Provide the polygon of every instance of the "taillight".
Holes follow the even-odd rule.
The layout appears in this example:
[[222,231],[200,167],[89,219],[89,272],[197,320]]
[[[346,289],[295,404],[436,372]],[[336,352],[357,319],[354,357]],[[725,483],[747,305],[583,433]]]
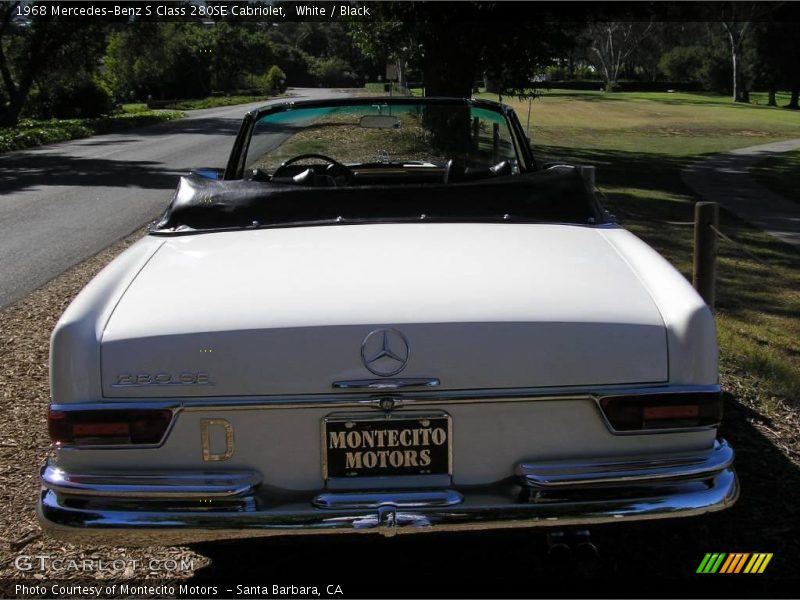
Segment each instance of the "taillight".
[[155,444],[161,441],[171,422],[173,413],[168,409],[115,409],[93,410],[55,410],[51,408],[48,413],[48,429],[52,442],[57,445],[118,445]]
[[600,398],[600,406],[610,425],[617,431],[634,431],[639,430],[687,428],[718,425],[722,417],[722,399],[720,394],[716,392],[686,393],[650,394],[606,397]]

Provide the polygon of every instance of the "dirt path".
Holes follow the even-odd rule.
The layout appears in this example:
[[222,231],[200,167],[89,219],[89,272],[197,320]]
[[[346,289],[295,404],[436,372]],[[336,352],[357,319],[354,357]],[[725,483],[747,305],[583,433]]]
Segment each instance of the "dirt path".
[[800,138],[743,148],[713,156],[693,164],[682,171],[682,179],[689,187],[706,200],[716,202],[737,216],[785,242],[800,248],[800,205],[758,184],[751,176],[749,170],[758,162],[771,154],[786,152],[800,148]]

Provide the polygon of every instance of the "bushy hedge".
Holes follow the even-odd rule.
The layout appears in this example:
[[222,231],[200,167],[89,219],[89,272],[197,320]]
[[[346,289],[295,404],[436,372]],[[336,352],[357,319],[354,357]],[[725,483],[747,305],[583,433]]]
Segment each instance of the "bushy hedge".
[[110,91],[103,85],[94,79],[85,77],[79,77],[73,80],[67,80],[59,79],[50,81],[33,90],[25,107],[24,116],[33,119],[61,119],[94,118],[112,113],[114,109],[114,102]]
[[328,58],[322,59],[311,58],[310,73],[319,84],[326,87],[358,87],[363,84],[346,61],[337,57],[332,57]]
[[283,93],[287,87],[287,79],[286,75],[277,65],[273,65],[266,73],[264,84],[264,91],[268,94],[274,94]]
[[243,90],[237,90],[237,95],[247,96],[248,95],[272,95],[279,94],[285,91],[287,87],[287,77],[283,70],[274,64],[265,73],[257,75],[250,75],[245,78],[245,82],[249,89]]
[[114,103],[110,91],[93,79],[85,79],[57,89],[52,98],[52,116],[60,119],[81,118],[94,118],[110,114],[114,108]]
[[182,112],[162,112],[142,111],[137,113],[116,115],[110,117],[86,119],[63,119],[43,121],[24,119],[15,128],[0,128],[0,152],[4,152],[29,148],[45,144],[55,143],[125,129],[150,125],[182,117]]

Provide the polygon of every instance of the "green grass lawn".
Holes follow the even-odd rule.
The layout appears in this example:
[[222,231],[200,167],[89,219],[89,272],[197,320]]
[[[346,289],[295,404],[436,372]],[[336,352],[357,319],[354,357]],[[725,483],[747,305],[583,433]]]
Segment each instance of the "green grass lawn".
[[800,203],[800,150],[774,155],[758,163],[750,172],[759,183],[789,199]]
[[364,86],[365,90],[370,93],[380,94],[384,93],[384,82],[367,82]]
[[[597,183],[606,196],[609,208],[619,216],[621,223],[659,250],[686,276],[691,277],[693,227],[669,224],[692,221],[695,196],[681,181],[679,169],[704,155],[781,139],[800,137],[800,112],[760,105],[732,104],[728,98],[707,94],[603,93],[553,90],[532,102],[529,132],[537,157],[546,160],[564,160],[597,166]],[[718,267],[717,312],[723,386],[736,393],[742,402],[768,416],[782,408],[800,409],[800,252],[723,212],[721,225],[725,233],[746,248],[758,261],[721,240]],[[794,169],[794,189],[798,189],[800,154],[795,153],[776,166],[771,174]],[[517,111],[524,128],[527,123],[528,102],[504,98]],[[495,95],[481,94],[494,100]]]
[[131,114],[145,112],[149,111],[146,103],[128,103],[121,105],[121,110],[122,112]]
[[[531,114],[528,134],[535,145],[565,145],[614,150],[657,152],[678,157],[689,157],[800,136],[800,112],[760,105],[733,104],[727,96],[681,93],[607,93],[589,91],[551,90],[531,102]],[[524,127],[528,125],[528,102],[504,97],[504,102],[514,107]],[[477,96],[497,100],[496,94],[480,94]]]

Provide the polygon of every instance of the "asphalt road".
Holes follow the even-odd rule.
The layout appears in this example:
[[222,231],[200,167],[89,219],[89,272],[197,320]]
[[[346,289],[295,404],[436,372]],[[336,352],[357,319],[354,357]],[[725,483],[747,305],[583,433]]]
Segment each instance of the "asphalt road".
[[[243,114],[262,103],[192,111],[183,119],[154,126],[45,146],[29,150],[0,155],[0,308],[12,303],[66,270],[157,217],[166,207],[176,186],[178,176],[198,167],[224,167]],[[343,90],[294,88],[289,93],[296,98],[342,97],[348,94]]]

